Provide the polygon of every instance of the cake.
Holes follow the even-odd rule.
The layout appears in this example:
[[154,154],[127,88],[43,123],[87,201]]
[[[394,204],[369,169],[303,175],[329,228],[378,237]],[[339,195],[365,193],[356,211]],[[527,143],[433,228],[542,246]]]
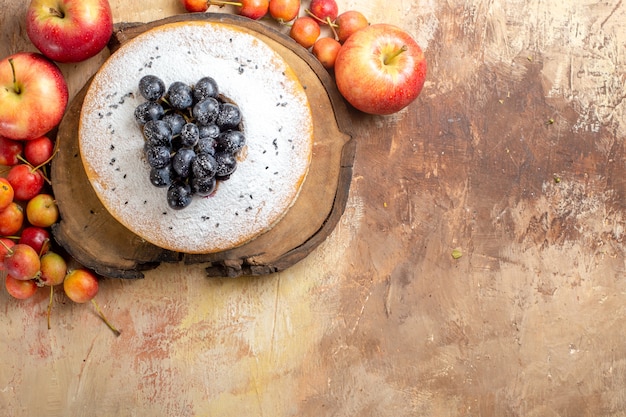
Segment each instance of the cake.
[[[93,78],[87,90],[81,112],[78,133],[80,153],[87,177],[102,204],[115,219],[139,237],[161,248],[179,252],[201,254],[223,251],[243,245],[271,229],[285,214],[296,200],[307,174],[312,156],[313,138],[312,114],[305,89],[285,60],[266,43],[249,32],[234,25],[207,21],[169,23],[153,28],[125,43],[109,57]],[[206,75],[217,80],[221,95],[238,106],[243,116],[242,127],[246,137],[246,145],[239,157],[236,170],[227,181],[220,182],[215,193],[207,197],[195,197],[190,205],[181,210],[171,209],[165,198],[166,190],[152,186],[149,176],[150,168],[145,158],[143,132],[134,117],[134,109],[145,100],[138,92],[138,80],[149,73],[158,76],[167,84],[178,80],[190,85]]]

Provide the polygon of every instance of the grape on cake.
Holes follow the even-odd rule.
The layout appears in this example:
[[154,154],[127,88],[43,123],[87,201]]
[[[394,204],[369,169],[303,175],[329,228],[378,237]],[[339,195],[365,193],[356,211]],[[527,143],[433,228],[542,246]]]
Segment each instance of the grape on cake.
[[[272,228],[295,202],[308,172],[313,146],[312,114],[305,90],[292,69],[269,45],[246,30],[230,24],[205,21],[166,24],[152,29],[127,42],[111,55],[94,77],[85,97],[78,129],[80,153],[87,176],[99,199],[114,218],[136,235],[161,248],[186,253],[211,253],[231,249],[246,243]],[[170,205],[162,187],[181,173],[185,173],[193,180],[186,184],[196,192],[192,202],[181,209]],[[159,141],[167,143],[168,131],[182,145],[177,152],[159,148]],[[158,96],[166,96],[169,103],[182,111],[171,112],[158,105]],[[207,100],[201,107],[188,113],[189,106]],[[217,164],[217,153],[224,153],[222,161]],[[189,125],[189,120],[203,120],[193,125]],[[158,161],[169,157],[168,165]],[[215,106],[222,110],[215,116]],[[170,201],[181,197],[172,194]]]
[[153,185],[162,188],[167,188],[167,202],[172,209],[182,209],[191,204],[194,196],[208,197],[214,193],[219,181],[227,181],[237,168],[237,158],[245,143],[245,136],[241,131],[242,115],[238,106],[223,99],[219,94],[219,88],[215,80],[208,76],[201,78],[196,84],[189,86],[176,80],[166,91],[164,81],[154,75],[145,75],[138,82],[139,93],[149,102],[138,105],[135,110],[135,118],[142,129],[145,141],[144,150],[150,168],[150,178]]

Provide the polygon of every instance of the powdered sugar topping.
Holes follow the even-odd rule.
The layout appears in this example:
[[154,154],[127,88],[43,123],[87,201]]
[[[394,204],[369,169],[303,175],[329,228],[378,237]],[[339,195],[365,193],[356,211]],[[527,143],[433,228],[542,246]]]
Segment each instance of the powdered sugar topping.
[[[124,45],[110,57],[94,78],[85,98],[79,128],[79,144],[84,166],[96,193],[109,212],[121,223],[134,233],[157,246],[186,253],[207,253],[220,251],[241,245],[271,228],[286,212],[296,199],[309,167],[312,151],[312,117],[305,91],[288,65],[271,47],[251,34],[226,24],[207,22],[164,25],[140,35]],[[137,87],[139,79],[146,74],[158,75],[167,85],[177,80],[192,85],[204,76],[211,76],[217,81],[221,93],[238,105],[242,113],[247,146],[235,172],[230,179],[221,183],[213,196],[204,198],[195,197],[191,205],[181,210],[170,209],[165,198],[166,190],[154,187],[149,180],[149,168],[143,152],[144,140],[140,128],[134,118],[134,108],[143,101]]]

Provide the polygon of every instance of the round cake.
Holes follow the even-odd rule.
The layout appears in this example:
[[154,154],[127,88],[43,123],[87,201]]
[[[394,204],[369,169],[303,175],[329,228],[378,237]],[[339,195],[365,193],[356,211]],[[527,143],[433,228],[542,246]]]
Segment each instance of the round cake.
[[[246,243],[272,228],[285,214],[296,200],[308,171],[312,154],[313,128],[311,111],[305,90],[294,72],[278,53],[251,33],[234,25],[205,21],[166,24],[149,30],[124,44],[110,56],[94,77],[87,91],[81,111],[78,133],[80,153],[88,179],[103,205],[114,218],[136,235],[159,247],[178,252],[203,254],[228,250]],[[145,100],[138,91],[138,81],[147,74],[158,76],[167,84],[179,81],[192,85],[202,77],[211,76],[217,83],[222,96],[239,107],[247,143],[238,156],[236,171],[225,181],[220,181],[215,192],[207,197],[195,196],[189,206],[177,210],[168,206],[165,189],[155,187],[150,180],[150,167],[145,156],[142,130],[134,116],[135,108]]]

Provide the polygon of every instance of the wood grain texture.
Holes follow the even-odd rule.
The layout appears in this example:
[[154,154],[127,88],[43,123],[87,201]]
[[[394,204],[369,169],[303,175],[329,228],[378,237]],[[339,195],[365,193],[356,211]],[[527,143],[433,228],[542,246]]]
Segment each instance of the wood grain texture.
[[[348,122],[355,136],[356,157],[345,210],[332,232],[309,255],[284,271],[263,277],[207,278],[203,265],[168,263],[146,272],[143,280],[102,280],[98,300],[105,313],[123,332],[116,339],[87,305],[72,304],[56,290],[50,331],[46,326],[47,293],[22,303],[0,293],[3,363],[0,372],[0,408],[9,416],[343,416],[622,417],[626,408],[626,330],[625,163],[624,130],[626,54],[626,4],[621,0],[556,2],[505,0],[365,0],[338,0],[339,10],[360,9],[374,22],[389,22],[409,30],[424,47],[429,64],[429,77],[420,98],[406,110],[389,117],[369,117],[348,109]],[[147,22],[184,12],[178,1],[154,0],[149,3],[111,1],[116,22]],[[27,3],[1,0],[0,49],[5,54],[29,46],[20,20]],[[88,62],[63,68],[75,96],[107,53]]]
[[179,15],[144,24],[130,23],[118,24],[109,45],[110,53],[114,53],[118,47],[138,35],[157,26],[175,22],[198,20],[213,21],[235,26],[264,41],[280,54],[296,73],[305,89],[311,107],[314,129],[313,155],[308,174],[296,201],[286,214],[272,229],[249,242],[231,250],[207,254],[184,254],[162,249],[141,239],[123,226],[103,207],[86,176],[79,151],[77,134],[81,108],[89,82],[76,96],[60,126],[57,141],[60,150],[52,165],[53,187],[63,219],[53,228],[56,240],[78,261],[106,277],[125,278],[141,278],[145,270],[154,268],[162,262],[204,263],[209,276],[263,275],[286,269],[304,257],[329,235],[343,212],[348,196],[355,148],[347,132],[350,127],[346,123],[346,108],[329,74],[309,53],[283,34],[255,21],[225,14],[204,13]]

